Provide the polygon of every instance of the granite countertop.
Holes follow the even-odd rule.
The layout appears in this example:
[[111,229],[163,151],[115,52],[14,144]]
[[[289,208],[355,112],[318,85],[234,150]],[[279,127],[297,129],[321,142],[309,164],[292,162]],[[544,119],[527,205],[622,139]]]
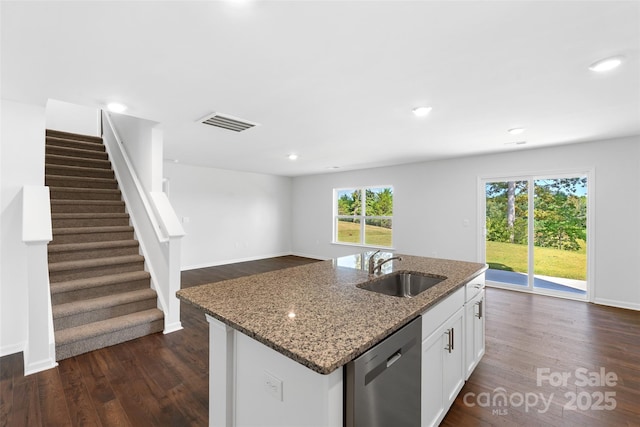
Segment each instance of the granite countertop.
[[[447,279],[413,298],[402,298],[384,295],[359,288],[355,285],[371,280],[365,265],[370,252],[326,261],[183,289],[177,292],[178,298],[197,307],[220,321],[313,370],[322,374],[328,374],[352,360],[415,318],[430,306],[457,289],[486,269],[485,264],[394,254],[402,257],[402,261],[394,260],[383,265],[383,273],[408,271],[448,277]],[[393,254],[382,254],[385,259]]]

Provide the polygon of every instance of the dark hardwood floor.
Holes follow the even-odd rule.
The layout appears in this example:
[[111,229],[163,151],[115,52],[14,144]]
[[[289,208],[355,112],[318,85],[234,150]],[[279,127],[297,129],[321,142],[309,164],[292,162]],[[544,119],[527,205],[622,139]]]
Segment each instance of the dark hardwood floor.
[[[487,289],[487,352],[444,420],[442,426],[527,425],[534,426],[640,426],[640,316],[639,312],[496,289]],[[57,368],[23,377],[22,353],[0,358],[0,426],[206,426],[208,418],[208,326],[202,313],[183,303],[180,316],[185,329],[168,335],[156,334],[62,361]],[[309,259],[296,257],[280,257],[270,259],[188,271],[182,273],[182,288],[313,262]],[[584,368],[585,373],[605,371],[617,374],[616,385],[597,387],[581,386],[576,375],[576,368]],[[546,368],[551,379],[564,373],[570,374],[566,385],[552,386],[546,379],[537,385],[537,371]],[[569,407],[572,392],[577,398],[575,411]],[[501,387],[507,404],[499,407]],[[598,404],[599,392],[609,397]],[[603,409],[615,403],[615,410]]]

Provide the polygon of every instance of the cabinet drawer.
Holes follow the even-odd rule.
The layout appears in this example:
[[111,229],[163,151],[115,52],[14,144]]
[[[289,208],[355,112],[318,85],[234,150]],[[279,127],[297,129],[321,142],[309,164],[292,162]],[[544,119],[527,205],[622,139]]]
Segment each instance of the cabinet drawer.
[[461,287],[452,294],[428,309],[422,315],[422,338],[424,339],[431,335],[434,331],[448,319],[458,310],[464,306],[465,288]]
[[468,282],[465,286],[465,290],[466,294],[465,301],[469,301],[477,295],[484,289],[485,283],[485,273],[482,273]]

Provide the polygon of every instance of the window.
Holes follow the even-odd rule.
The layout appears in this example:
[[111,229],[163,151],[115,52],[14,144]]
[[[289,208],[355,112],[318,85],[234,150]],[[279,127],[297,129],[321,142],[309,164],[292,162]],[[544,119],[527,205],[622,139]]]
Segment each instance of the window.
[[382,186],[380,187],[372,187],[341,189],[334,189],[334,243],[340,243],[384,247],[392,247],[393,186]]

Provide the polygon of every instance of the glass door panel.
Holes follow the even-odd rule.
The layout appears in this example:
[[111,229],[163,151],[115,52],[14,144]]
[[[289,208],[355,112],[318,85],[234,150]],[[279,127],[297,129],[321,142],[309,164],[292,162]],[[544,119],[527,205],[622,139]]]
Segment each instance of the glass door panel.
[[533,243],[534,247],[533,266],[533,288],[550,292],[565,292],[586,297],[587,260],[587,176],[539,179],[534,180],[534,210]]
[[486,280],[519,286],[528,287],[529,253],[528,243],[529,215],[529,184],[527,180],[513,181],[506,181],[486,182],[485,187],[486,204],[485,219],[485,228],[486,232],[485,245],[486,262],[489,266],[486,276]]

